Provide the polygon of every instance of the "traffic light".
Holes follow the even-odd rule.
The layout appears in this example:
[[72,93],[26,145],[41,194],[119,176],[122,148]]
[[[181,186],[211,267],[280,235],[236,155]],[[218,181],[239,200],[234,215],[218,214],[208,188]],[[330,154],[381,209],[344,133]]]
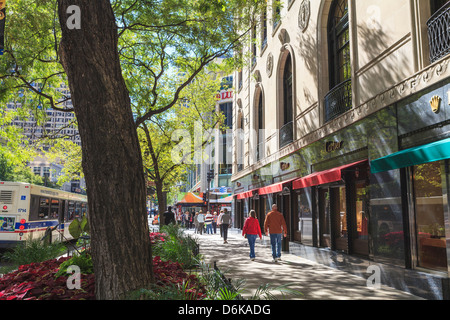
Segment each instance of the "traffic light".
[[207,202],[207,194],[205,191],[203,194],[203,202]]
[[214,170],[211,170],[207,172],[207,180],[210,181],[214,179]]

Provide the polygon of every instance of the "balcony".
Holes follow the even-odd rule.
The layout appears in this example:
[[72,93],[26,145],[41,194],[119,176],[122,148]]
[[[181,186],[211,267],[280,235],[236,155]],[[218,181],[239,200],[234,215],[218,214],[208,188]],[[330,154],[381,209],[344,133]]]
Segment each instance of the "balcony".
[[325,110],[325,123],[330,121],[336,118],[340,115],[351,109],[352,109],[352,86],[351,79],[350,79],[343,82],[334,88],[326,95],[324,100]]
[[435,12],[427,22],[428,33],[430,50],[430,59],[432,63],[442,58],[450,53],[450,0],[436,12]]
[[280,130],[279,133],[279,139],[280,149],[286,146],[292,142],[293,142],[293,122],[291,121],[283,126]]

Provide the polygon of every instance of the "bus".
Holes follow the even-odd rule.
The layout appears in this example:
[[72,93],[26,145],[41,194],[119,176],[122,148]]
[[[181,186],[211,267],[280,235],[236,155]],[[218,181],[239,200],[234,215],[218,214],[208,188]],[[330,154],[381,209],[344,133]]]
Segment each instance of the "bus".
[[43,239],[45,235],[50,241],[67,241],[73,239],[68,230],[68,226],[74,219],[83,217],[88,214],[87,196],[27,183],[15,182],[8,182],[0,181],[0,248],[10,248],[15,246],[19,243],[31,239]]

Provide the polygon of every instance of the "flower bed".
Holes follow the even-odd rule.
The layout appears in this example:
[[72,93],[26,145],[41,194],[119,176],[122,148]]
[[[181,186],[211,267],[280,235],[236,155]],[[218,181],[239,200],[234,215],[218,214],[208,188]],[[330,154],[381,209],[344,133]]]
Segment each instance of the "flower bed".
[[[71,257],[62,258],[49,260],[39,263],[33,263],[21,266],[15,271],[7,274],[0,278],[0,300],[91,300],[95,299],[95,279],[94,274],[81,274],[81,288],[71,290],[67,288],[67,283],[68,275],[56,276],[62,264]],[[181,290],[184,290],[186,296],[192,299],[203,299],[206,295],[206,289],[195,275],[188,275],[183,269],[179,262],[163,261],[157,255],[153,260],[153,268],[156,285],[162,288],[177,287]],[[165,241],[168,235],[161,233],[150,233],[152,244]]]
[[21,266],[15,271],[5,275],[0,280],[0,300],[90,300],[94,299],[94,274],[81,275],[81,289],[68,290],[67,285],[67,276],[62,276],[55,279],[55,275],[59,269],[59,265],[70,258],[59,258],[45,261],[40,263],[33,263]]

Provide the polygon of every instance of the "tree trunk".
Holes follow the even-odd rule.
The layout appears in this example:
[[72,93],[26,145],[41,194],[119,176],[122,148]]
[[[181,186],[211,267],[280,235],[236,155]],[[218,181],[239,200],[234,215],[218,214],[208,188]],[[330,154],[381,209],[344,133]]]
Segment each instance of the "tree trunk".
[[163,183],[160,181],[155,181],[155,187],[157,195],[158,201],[158,208],[159,216],[160,226],[164,226],[165,224],[165,220],[164,213],[167,209],[166,195],[163,191]]
[[[67,74],[74,108],[78,122],[82,145],[82,163],[86,181],[89,209],[92,252],[96,284],[96,299],[120,299],[126,293],[146,286],[152,282],[152,259],[146,210],[146,193],[143,167],[139,143],[131,109],[129,95],[122,74],[118,52],[118,39],[114,13],[108,0],[58,0],[58,10],[62,34],[60,49],[61,61]],[[68,7],[74,5],[80,7],[81,29],[70,29],[67,24],[68,19],[76,18]]]

